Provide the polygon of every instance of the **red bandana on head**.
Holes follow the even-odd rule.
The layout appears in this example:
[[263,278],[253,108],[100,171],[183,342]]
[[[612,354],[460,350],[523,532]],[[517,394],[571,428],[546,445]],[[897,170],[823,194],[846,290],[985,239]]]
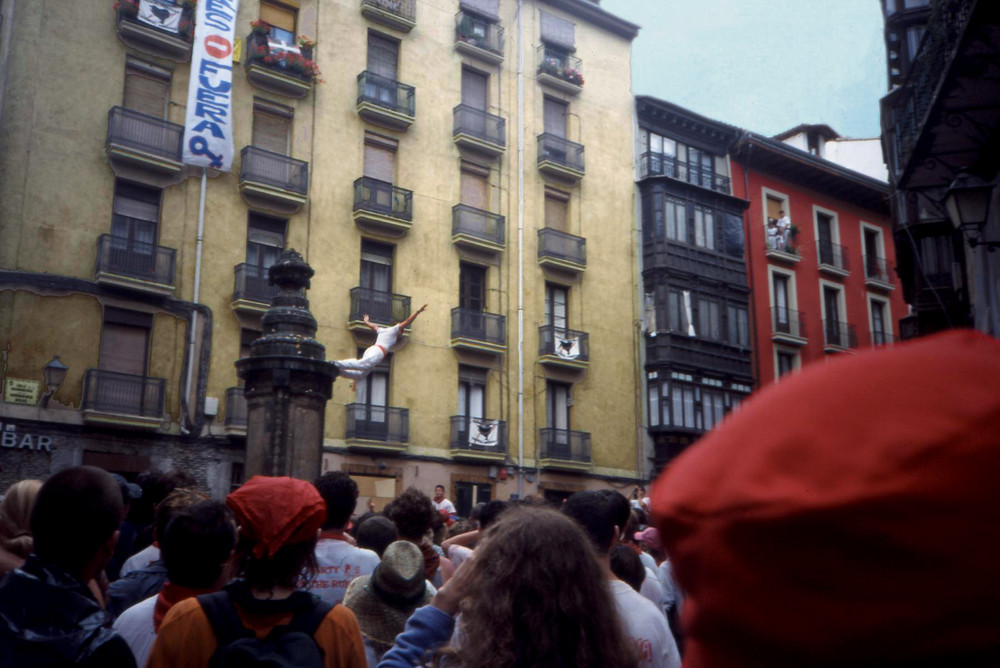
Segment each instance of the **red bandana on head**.
[[235,515],[242,534],[254,542],[253,553],[256,558],[270,558],[284,545],[304,542],[315,538],[326,517],[326,506],[318,491],[308,482],[288,477],[275,477],[255,476],[237,490],[228,495],[226,502]]

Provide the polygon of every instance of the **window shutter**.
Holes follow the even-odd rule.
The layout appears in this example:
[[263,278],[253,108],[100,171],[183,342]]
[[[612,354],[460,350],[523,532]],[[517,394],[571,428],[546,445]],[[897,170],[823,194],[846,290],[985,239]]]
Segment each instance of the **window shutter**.
[[383,146],[366,143],[364,150],[364,176],[389,183],[394,183],[395,164],[395,152]]
[[287,116],[270,113],[259,108],[254,109],[252,142],[254,146],[285,155],[289,152],[290,120]]
[[149,328],[107,321],[103,325],[101,340],[99,363],[99,368],[105,370],[136,375],[146,375],[146,359]]
[[134,67],[127,67],[126,72],[123,105],[127,108],[145,114],[159,118],[165,118],[169,94],[169,78],[165,79],[148,74]]
[[368,70],[377,75],[393,80],[397,80],[398,43],[373,33],[369,33],[368,44]]
[[483,176],[464,170],[461,173],[461,188],[460,199],[461,203],[483,210],[488,210],[488,190],[487,181]]
[[481,73],[466,69],[462,69],[462,103],[481,110],[486,110],[487,106],[487,85],[488,77]]
[[545,97],[543,105],[544,128],[545,132],[560,137],[566,137],[566,119],[567,105],[560,101]]
[[295,10],[286,7],[265,2],[260,3],[259,16],[260,19],[275,27],[294,33],[296,29],[296,14]]
[[554,229],[565,232],[567,227],[567,204],[566,200],[548,193],[547,192],[545,200],[545,227]]
[[498,8],[499,0],[460,0],[460,9],[468,10],[483,16],[495,19],[498,18]]
[[541,37],[542,41],[546,43],[564,48],[571,51],[575,49],[575,24],[551,14],[542,11],[540,19]]

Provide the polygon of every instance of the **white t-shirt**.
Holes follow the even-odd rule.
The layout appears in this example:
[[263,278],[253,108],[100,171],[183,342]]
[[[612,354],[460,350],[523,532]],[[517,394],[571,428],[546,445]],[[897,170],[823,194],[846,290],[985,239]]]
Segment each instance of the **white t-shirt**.
[[358,577],[371,574],[380,562],[378,555],[373,551],[353,546],[343,540],[327,538],[323,538],[318,541],[315,551],[318,568],[316,576],[309,585],[309,590],[331,604],[341,603],[349,583]]
[[150,545],[137,553],[124,562],[120,570],[120,577],[124,577],[128,572],[139,570],[160,559],[160,549],[154,545]]
[[669,605],[664,591],[662,585],[659,580],[657,572],[647,567],[645,570],[646,576],[644,579],[639,592],[642,596],[652,602],[666,616]]
[[456,510],[454,506],[451,501],[444,497],[441,502],[431,500],[436,510],[440,511],[442,509],[447,511],[449,515],[456,515]]
[[473,554],[473,550],[467,547],[459,545],[453,545],[449,547],[446,555],[456,569],[467,559]]
[[156,638],[156,633],[154,629],[154,609],[158,594],[141,601],[122,612],[113,624],[113,630],[123,637],[131,650],[136,660],[136,665],[141,667],[145,666]]
[[393,352],[394,348],[398,342],[400,334],[400,328],[398,324],[391,327],[383,328],[378,328],[375,345],[381,346],[386,352]]
[[610,580],[609,585],[626,634],[635,647],[639,656],[639,665],[643,668],[679,668],[681,664],[679,652],[664,615],[656,606],[633,589],[625,582],[618,580]]

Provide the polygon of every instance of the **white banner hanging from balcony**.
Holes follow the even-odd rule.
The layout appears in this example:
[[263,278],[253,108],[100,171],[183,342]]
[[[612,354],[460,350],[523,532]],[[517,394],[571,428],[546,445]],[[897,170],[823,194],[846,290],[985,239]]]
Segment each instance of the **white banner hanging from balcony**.
[[183,150],[183,163],[227,172],[231,169],[234,151],[232,113],[232,81],[233,49],[238,0],[204,0],[198,2],[191,64]]
[[182,10],[180,6],[169,0],[139,0],[138,20],[159,29],[174,33],[178,32]]
[[495,420],[485,420],[472,418],[470,421],[471,425],[469,436],[469,446],[492,447],[497,447],[499,440],[499,422]]
[[556,345],[555,350],[557,356],[564,359],[573,360],[577,359],[580,355],[579,337],[567,338],[556,336],[555,341]]

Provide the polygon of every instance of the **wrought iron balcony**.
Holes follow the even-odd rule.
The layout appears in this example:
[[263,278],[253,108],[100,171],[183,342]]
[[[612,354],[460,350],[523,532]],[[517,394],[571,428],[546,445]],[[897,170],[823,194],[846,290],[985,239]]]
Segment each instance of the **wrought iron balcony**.
[[351,303],[349,318],[351,323],[361,323],[364,315],[368,314],[372,322],[384,325],[389,325],[403,320],[411,314],[411,297],[360,287],[350,289],[350,299]]
[[568,95],[576,95],[581,91],[584,84],[582,72],[582,61],[577,57],[546,44],[542,44],[538,48],[537,76],[539,83],[552,88]]
[[678,365],[745,379],[749,382],[753,377],[751,353],[749,349],[725,342],[689,336],[685,333],[663,330],[648,333],[645,340],[646,361],[647,365]]
[[563,137],[550,133],[544,133],[537,136],[537,165],[539,170],[545,174],[557,178],[573,182],[579,181],[585,175],[584,156],[584,146],[570,141]]
[[451,343],[453,347],[494,354],[499,354],[506,351],[506,324],[504,316],[471,309],[457,307],[451,310]]
[[506,144],[505,119],[468,105],[460,104],[454,108],[453,113],[454,122],[453,127],[453,139],[459,147],[480,153],[490,157],[498,157],[504,152]]
[[590,433],[563,429],[543,428],[539,430],[539,451],[540,467],[545,468],[578,469],[588,469],[592,466]]
[[105,149],[112,161],[124,163],[167,176],[177,176],[183,171],[182,154],[182,146],[184,127],[166,120],[118,106],[109,109],[108,128]]
[[124,237],[120,237],[109,234],[101,234],[98,239],[98,248],[95,269],[95,280],[99,283],[118,286],[149,293],[165,295],[172,295],[174,290],[176,250]]
[[235,274],[233,298],[233,309],[261,313],[269,308],[272,300],[280,291],[279,286],[269,285],[268,268],[245,263],[241,263],[235,267]]
[[846,247],[836,244],[817,241],[817,252],[818,266],[819,270],[836,276],[843,277],[849,275],[850,269]]
[[85,371],[81,408],[84,421],[135,428],[156,428],[162,424],[165,411],[165,379],[92,368]]
[[256,87],[288,97],[301,98],[306,96],[312,88],[319,71],[314,60],[311,47],[296,47],[269,42],[266,34],[251,32],[246,39],[245,58],[248,80]]
[[863,255],[863,262],[865,270],[865,282],[867,287],[876,289],[889,290],[895,289],[887,269],[887,264],[885,258],[875,255]]
[[576,274],[582,273],[586,266],[586,239],[551,228],[543,228],[538,230],[538,256],[540,265],[561,271]]
[[396,449],[409,441],[409,412],[407,408],[382,406],[360,403],[346,404],[346,423],[345,438],[349,445],[355,445],[349,441],[379,441],[388,444],[396,444]]
[[839,350],[857,347],[857,339],[855,326],[846,322],[823,319],[824,341],[826,350]]
[[453,207],[452,236],[453,243],[492,253],[498,253],[505,248],[505,220],[504,216],[475,208],[467,205],[460,204]]
[[367,18],[376,22],[404,32],[410,32],[416,24],[415,10],[416,0],[361,0],[361,12]]
[[246,431],[248,417],[248,406],[243,387],[231,387],[226,390],[226,414],[224,420],[224,426],[230,429]]
[[772,316],[772,340],[793,345],[805,345],[807,338],[804,315],[801,311],[776,306],[771,308]]
[[494,461],[501,462],[505,460],[507,453],[508,439],[506,422],[502,420],[493,420],[485,418],[473,418],[466,416],[451,416],[449,445],[452,457],[456,459],[464,459],[482,461]]
[[539,360],[542,364],[577,369],[585,369],[589,363],[589,335],[585,332],[561,328],[551,325],[544,325],[539,328]]
[[713,170],[705,169],[698,165],[692,165],[685,162],[678,161],[675,156],[656,152],[645,152],[640,157],[640,178],[645,178],[657,176],[665,176],[684,181],[719,192],[727,194],[731,193],[731,178],[717,173]]
[[460,10],[456,15],[456,39],[455,48],[459,51],[493,64],[500,64],[504,59],[504,28],[497,22],[488,20],[475,14]]
[[254,146],[246,146],[241,150],[240,192],[250,204],[288,214],[298,211],[308,198],[309,170],[308,162],[295,159],[285,155]]
[[398,237],[404,236],[412,225],[412,191],[395,186],[391,183],[368,177],[361,177],[354,182],[354,195],[353,218],[359,227],[373,233]]
[[[190,59],[191,47],[194,29],[194,6],[178,6],[175,11],[180,15],[175,17],[169,15],[161,19],[154,14],[147,20],[140,17],[140,4],[138,0],[121,0],[117,5],[117,28],[119,36],[124,43],[147,54],[172,60],[176,62],[186,62]],[[176,23],[171,19],[176,18]]]
[[357,112],[368,121],[395,130],[406,130],[415,120],[415,88],[369,71],[364,71],[358,75]]

